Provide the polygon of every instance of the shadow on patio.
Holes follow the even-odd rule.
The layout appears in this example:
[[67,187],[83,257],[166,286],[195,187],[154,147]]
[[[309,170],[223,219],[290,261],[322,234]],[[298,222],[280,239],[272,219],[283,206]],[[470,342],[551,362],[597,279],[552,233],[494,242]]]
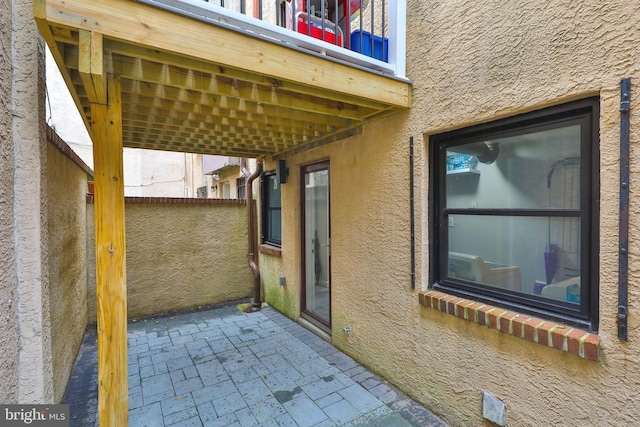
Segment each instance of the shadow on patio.
[[[330,344],[266,305],[262,311],[246,314],[234,304],[163,317],[151,317],[128,323],[129,363],[129,426],[339,426],[446,426],[442,421]],[[71,426],[97,426],[97,373],[96,330],[90,328],[85,336],[66,391],[64,402],[70,404]]]

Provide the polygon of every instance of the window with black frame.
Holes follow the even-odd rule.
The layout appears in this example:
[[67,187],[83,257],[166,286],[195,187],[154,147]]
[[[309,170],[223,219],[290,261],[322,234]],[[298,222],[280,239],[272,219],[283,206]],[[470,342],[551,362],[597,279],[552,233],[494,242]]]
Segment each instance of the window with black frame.
[[271,245],[281,247],[281,189],[275,171],[263,174],[262,187],[262,199],[263,203],[262,220],[262,242]]
[[598,162],[598,99],[592,98],[430,137],[431,187],[431,282],[436,289],[511,309],[574,324],[594,331],[598,327],[598,205],[599,201]]

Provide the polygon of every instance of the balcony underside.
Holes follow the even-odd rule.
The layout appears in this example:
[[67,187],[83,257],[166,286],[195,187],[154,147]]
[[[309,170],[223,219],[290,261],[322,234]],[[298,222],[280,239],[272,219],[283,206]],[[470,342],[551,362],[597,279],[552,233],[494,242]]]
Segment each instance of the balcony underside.
[[121,0],[34,0],[34,15],[91,134],[91,103],[107,104],[107,74],[119,75],[121,83],[123,142],[125,147],[249,157],[259,157],[283,153],[314,142],[355,132],[367,120],[410,107],[410,83],[279,43],[254,37],[243,31],[229,29],[132,1]]

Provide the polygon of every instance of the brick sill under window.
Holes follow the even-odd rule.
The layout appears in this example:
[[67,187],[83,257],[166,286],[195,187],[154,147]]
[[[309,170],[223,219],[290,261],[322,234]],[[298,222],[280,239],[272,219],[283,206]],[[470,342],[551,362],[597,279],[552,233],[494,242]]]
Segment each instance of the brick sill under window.
[[599,337],[595,334],[550,321],[521,314],[493,306],[435,291],[419,292],[419,301],[422,306],[434,309],[453,316],[533,342],[572,354],[588,360],[599,361]]
[[278,257],[281,257],[281,248],[265,244],[260,244],[258,248],[259,252],[262,253]]

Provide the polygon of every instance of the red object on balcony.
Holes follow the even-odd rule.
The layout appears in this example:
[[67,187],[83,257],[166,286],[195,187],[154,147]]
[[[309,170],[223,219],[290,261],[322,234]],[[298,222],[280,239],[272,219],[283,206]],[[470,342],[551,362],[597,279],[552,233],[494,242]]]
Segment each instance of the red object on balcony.
[[[370,0],[349,0],[348,2],[349,14],[352,15],[359,10],[362,2],[363,7],[367,6]],[[339,20],[344,19],[344,15],[348,12],[345,9],[348,0],[338,0],[338,10],[339,8],[338,16]],[[306,11],[306,7],[307,5],[305,0],[297,0],[295,6],[297,11]],[[335,14],[334,5],[336,3],[328,3],[327,6],[331,14]],[[291,3],[291,0],[285,0],[290,3]]]
[[[342,30],[333,23],[327,19],[323,19],[319,17],[310,16],[305,12],[298,12],[296,15],[295,26],[296,24],[296,31],[302,34],[308,35],[314,38],[336,45],[343,46]],[[323,25],[324,27],[324,38],[323,35]],[[336,41],[336,31],[337,33],[337,44]],[[308,23],[310,20],[310,29]]]
[[[285,20],[287,28],[292,28],[296,31],[309,35],[317,39],[322,39],[322,21],[318,22],[318,29],[313,28],[316,23],[315,18],[320,19],[318,15],[325,14],[325,33],[327,27],[334,29],[337,22],[339,45],[349,49],[350,39],[350,19],[362,8],[368,6],[370,0],[336,0],[329,0],[325,2],[324,10],[321,5],[324,0],[310,0],[308,4],[306,0],[279,0],[286,4],[287,14]],[[312,27],[311,32],[308,31],[307,25],[307,21],[300,22],[299,12],[303,12],[310,13]],[[336,31],[332,30],[332,35],[325,34],[325,41],[335,44],[335,35]],[[343,42],[339,40],[346,34]],[[306,10],[308,6],[311,10]],[[301,30],[304,26],[305,31]]]

